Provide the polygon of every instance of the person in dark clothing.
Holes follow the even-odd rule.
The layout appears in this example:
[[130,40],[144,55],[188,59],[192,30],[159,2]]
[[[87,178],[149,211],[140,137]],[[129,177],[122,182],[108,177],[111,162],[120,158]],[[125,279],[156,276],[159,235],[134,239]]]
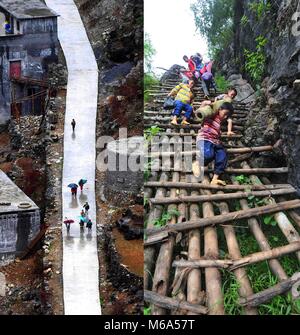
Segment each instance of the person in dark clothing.
[[83,207],[84,208],[86,213],[89,211],[90,207],[88,203],[87,201]]
[[87,223],[86,227],[90,230],[92,229],[92,222],[90,219]]
[[71,188],[72,197],[74,195],[76,198],[77,194],[77,189],[78,188],[75,187]]
[[72,128],[73,132],[75,131],[76,123],[77,122],[73,119],[71,123]]

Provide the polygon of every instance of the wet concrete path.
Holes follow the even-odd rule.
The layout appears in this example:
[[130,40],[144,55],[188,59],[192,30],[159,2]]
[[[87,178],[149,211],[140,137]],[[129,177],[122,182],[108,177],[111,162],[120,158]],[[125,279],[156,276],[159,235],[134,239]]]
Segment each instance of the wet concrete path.
[[[58,20],[58,33],[60,42],[65,55],[69,74],[66,107],[64,142],[64,158],[62,191],[63,195],[63,218],[67,217],[74,220],[69,235],[63,225],[63,274],[64,308],[66,315],[101,315],[101,310],[99,292],[99,268],[97,248],[96,225],[95,178],[95,172],[96,150],[95,152],[97,102],[98,88],[98,70],[96,60],[78,11],[73,0],[46,0],[46,4],[60,16]],[[84,232],[80,232],[79,221],[80,212],[83,205],[87,200],[90,205],[89,215],[94,225],[90,234],[85,227]],[[71,183],[77,183],[82,178],[86,178],[88,182],[82,194],[79,189],[77,199],[72,199],[70,189],[66,186]],[[72,133],[71,122],[74,117],[77,123],[75,133]]]

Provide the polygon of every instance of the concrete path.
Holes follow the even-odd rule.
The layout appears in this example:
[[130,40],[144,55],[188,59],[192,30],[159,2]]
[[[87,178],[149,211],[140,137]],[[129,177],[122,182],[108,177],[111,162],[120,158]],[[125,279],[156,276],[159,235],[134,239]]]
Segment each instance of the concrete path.
[[[63,275],[64,297],[64,309],[66,315],[101,315],[101,310],[99,292],[99,268],[97,248],[96,225],[95,178],[95,169],[96,153],[95,144],[96,136],[95,132],[97,108],[98,82],[98,70],[96,60],[77,8],[73,0],[45,0],[48,6],[60,15],[58,21],[59,39],[65,55],[69,72],[64,137],[64,160],[62,189],[63,195],[63,218],[67,217],[75,221],[68,236],[65,226],[63,229]],[[87,200],[90,205],[89,215],[93,223],[92,233],[88,233],[86,228],[81,234],[78,222],[82,206]],[[82,194],[79,189],[77,199],[72,199],[70,189],[66,186],[71,183],[77,183],[82,178],[86,178],[88,182]],[[77,126],[74,134],[72,133],[71,122],[73,118],[76,120]]]

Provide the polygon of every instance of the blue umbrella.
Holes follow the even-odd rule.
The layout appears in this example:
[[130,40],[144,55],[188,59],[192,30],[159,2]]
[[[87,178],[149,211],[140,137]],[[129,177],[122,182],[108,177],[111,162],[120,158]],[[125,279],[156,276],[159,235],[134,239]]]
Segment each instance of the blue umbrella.
[[81,184],[86,184],[87,183],[87,179],[81,179],[78,183],[78,184],[83,183]]
[[70,184],[67,186],[70,188],[78,188],[78,185],[74,183]]

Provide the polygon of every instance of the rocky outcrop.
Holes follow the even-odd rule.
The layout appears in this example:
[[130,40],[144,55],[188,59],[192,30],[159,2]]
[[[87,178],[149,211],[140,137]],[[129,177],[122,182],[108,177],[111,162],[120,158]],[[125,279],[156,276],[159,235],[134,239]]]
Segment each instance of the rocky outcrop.
[[99,115],[98,122],[103,125],[103,130],[100,135],[115,134],[119,127],[139,128],[142,135],[143,127],[142,119],[143,103],[143,27],[143,0],[137,0],[131,1],[127,0],[121,2],[117,0],[75,0],[84,23],[96,57],[99,69]]
[[256,95],[254,90],[247,80],[243,79],[241,74],[234,74],[228,77],[228,82],[231,84],[229,85],[235,87],[237,90],[238,94],[235,100],[239,102],[247,103],[251,103],[255,101],[256,101]]
[[162,84],[168,80],[178,80],[178,77],[180,73],[180,70],[185,69],[184,67],[179,65],[175,64],[167,71],[164,74],[161,78],[160,80]]
[[[245,69],[245,61],[244,48],[254,52],[257,44],[255,40],[258,36],[262,36],[268,40],[265,48],[266,64],[264,78],[257,93],[256,102],[249,115],[245,139],[246,144],[257,145],[278,143],[274,154],[263,154],[259,160],[252,161],[254,165],[261,164],[263,159],[266,164],[274,166],[287,164],[289,168],[289,181],[300,190],[300,120],[300,91],[299,87],[300,69],[300,35],[293,33],[293,26],[296,22],[292,18],[295,12],[300,9],[298,0],[284,1],[269,1],[271,7],[258,21],[257,14],[248,5],[254,2],[249,0],[241,1],[237,0],[234,6],[234,37],[231,44],[216,62],[219,67],[233,85],[237,85],[241,96],[245,96],[252,91],[245,82],[243,86],[241,76],[253,85],[252,79]],[[242,23],[242,16],[247,17],[247,22]],[[244,102],[248,102],[247,98]]]

